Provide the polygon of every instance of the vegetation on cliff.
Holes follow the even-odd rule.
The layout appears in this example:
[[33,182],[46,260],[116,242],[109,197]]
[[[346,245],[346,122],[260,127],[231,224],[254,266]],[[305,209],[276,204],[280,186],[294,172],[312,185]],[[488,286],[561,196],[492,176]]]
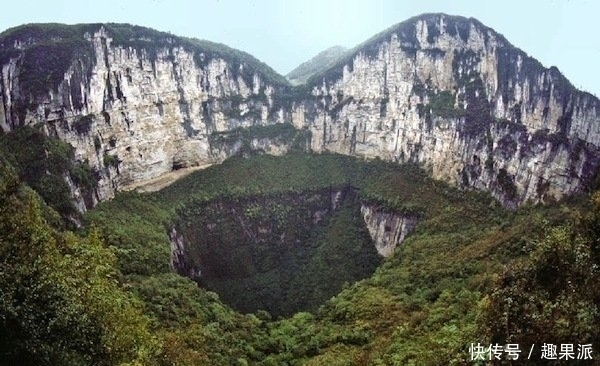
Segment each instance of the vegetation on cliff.
[[96,229],[90,228],[88,235],[78,236],[71,232],[57,230],[49,224],[56,221],[55,214],[33,190],[19,182],[16,172],[6,160],[1,159],[0,166],[0,259],[3,263],[0,277],[0,365],[75,365],[96,364],[100,365],[145,364],[155,357],[160,348],[149,327],[150,318],[143,314],[141,301],[124,288],[115,264],[116,256],[114,249],[103,244]]
[[[284,124],[208,135],[211,146],[275,137],[295,141],[294,152],[279,158],[246,151],[220,164],[192,174],[156,193],[123,192],[79,218],[68,182],[93,193],[97,174],[84,162],[76,162],[71,146],[45,135],[40,127],[24,127],[0,137],[0,365],[375,365],[472,365],[471,344],[518,344],[523,355],[536,345],[530,364],[548,364],[541,357],[541,343],[600,345],[600,293],[597,287],[600,274],[600,193],[590,193],[545,205],[526,205],[510,212],[485,193],[461,190],[432,179],[419,167],[337,155],[300,153],[309,136]],[[85,33],[98,30],[99,25],[67,26],[48,24],[18,27],[0,35],[0,63],[21,54],[14,42],[25,48],[20,61],[27,72],[22,89],[35,99],[56,85],[72,57],[91,60]],[[232,60],[242,74],[253,69],[268,75],[269,71],[249,56],[224,47],[128,25],[105,24],[117,44],[153,52],[176,45],[193,49],[200,65],[214,54]],[[209,237],[213,262],[230,255],[238,277],[211,284],[179,276],[170,265],[171,251],[169,233],[174,228],[196,244]],[[465,118],[464,132],[491,146],[490,126],[520,132],[519,123],[493,119],[486,98],[469,99],[464,111],[454,91],[421,92],[429,98],[418,109],[424,115]],[[398,249],[372,272],[376,259],[359,214],[359,203],[373,205],[383,211],[419,216],[419,225]],[[369,57],[378,52],[380,43],[396,31],[412,43],[416,27],[401,23],[355,49],[339,66],[361,51]],[[309,93],[310,85],[337,78],[342,69],[338,66],[312,78],[307,85],[273,97],[277,106],[286,105]],[[324,211],[323,196],[343,188],[351,193],[335,214],[318,224],[313,212]],[[509,198],[516,194],[515,182],[505,169],[498,169],[497,182]],[[473,98],[485,89],[476,78],[465,84],[467,98]],[[464,40],[469,34],[464,22],[450,23],[448,30]],[[311,256],[306,249],[281,262],[291,245],[310,246],[318,255]],[[82,117],[72,124],[77,133],[85,133],[91,120]],[[105,169],[120,164],[117,155],[104,154]],[[281,297],[266,305],[243,291],[254,291],[261,297]],[[514,153],[514,140],[497,141],[506,154]],[[276,85],[286,86],[279,75],[267,76]],[[201,256],[206,248],[196,247],[185,254]],[[575,156],[586,146],[578,144],[571,147]],[[340,276],[345,270],[360,272],[358,276]],[[532,138],[545,141],[550,137],[540,133]],[[247,241],[257,231],[265,237]],[[260,273],[252,282],[243,275]],[[428,42],[437,37],[433,25]],[[527,59],[526,69],[539,67]],[[201,285],[223,292],[221,297]],[[215,220],[222,226],[210,233]],[[53,68],[40,79],[40,70]],[[274,269],[266,274],[256,267]],[[560,117],[564,128],[570,121]],[[566,143],[557,134],[556,143]],[[501,363],[511,363],[503,354]]]
[[127,24],[105,23],[67,25],[52,23],[41,23],[37,24],[28,24],[9,29],[0,34],[0,64],[4,65],[11,59],[20,59],[20,83],[26,98],[33,97],[34,100],[45,95],[51,90],[56,90],[64,78],[65,73],[72,65],[85,64],[84,70],[90,71],[95,58],[92,45],[88,38],[103,27],[116,46],[130,47],[146,54],[154,62],[160,53],[170,54],[173,48],[181,47],[193,53],[196,63],[201,67],[206,66],[210,60],[217,58],[223,59],[231,65],[232,72],[241,76],[247,84],[251,85],[255,73],[261,76],[265,82],[276,87],[289,86],[288,81],[267,65],[249,54],[229,47],[225,45],[208,41],[182,37],[148,28]]
[[[539,207],[527,206],[509,213],[484,194],[458,191],[441,182],[431,180],[418,168],[375,161],[365,162],[344,156],[294,154],[283,157],[257,156],[246,159],[236,158],[189,176],[154,194],[123,193],[86,214],[84,227],[75,235],[56,225],[58,215],[37,194],[19,181],[15,169],[3,159],[1,192],[2,256],[0,319],[3,331],[0,341],[2,363],[28,365],[53,364],[71,365],[96,364],[194,365],[201,364],[264,365],[297,364],[315,365],[456,364],[468,362],[470,343],[509,342],[539,342],[539,331],[551,335],[554,342],[598,342],[598,295],[591,285],[598,274],[598,199],[595,195],[591,205],[578,200]],[[189,202],[247,201],[249,197],[272,192],[297,192],[339,185],[356,186],[360,198],[394,210],[419,208],[421,223],[403,245],[368,278],[346,287],[314,310],[276,319],[263,309],[244,316],[223,304],[217,295],[170,271],[167,226],[187,209]],[[335,223],[329,241],[351,233],[346,218]],[[336,274],[323,272],[322,281]],[[509,328],[497,326],[498,321],[510,324]]]
[[275,317],[292,315],[299,311],[314,311],[321,304],[339,292],[344,283],[351,283],[369,276],[381,262],[360,212],[360,202],[353,188],[347,187],[328,187],[314,191],[304,190],[292,193],[278,193],[228,198],[219,198],[206,202],[190,202],[178,211],[173,228],[185,246],[176,259],[176,270],[183,275],[189,275],[203,287],[216,292],[224,302],[239,311],[246,313],[265,310]]
[[49,138],[39,126],[32,127],[26,126],[8,134],[0,135],[0,151],[4,159],[8,161],[14,169],[20,180],[38,193],[48,205],[65,218],[77,219],[80,215],[73,201],[71,189],[65,180],[66,178],[74,182],[82,191],[84,198],[92,195],[97,183],[97,173],[93,171],[87,163],[75,160],[72,146],[56,138]]

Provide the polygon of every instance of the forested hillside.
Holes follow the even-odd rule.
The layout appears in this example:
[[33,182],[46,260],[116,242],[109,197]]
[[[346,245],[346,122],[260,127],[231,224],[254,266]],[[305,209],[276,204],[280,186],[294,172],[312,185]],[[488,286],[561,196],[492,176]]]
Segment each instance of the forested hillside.
[[[11,365],[201,365],[284,365],[388,365],[421,364],[433,365],[469,363],[471,343],[518,343],[523,347],[540,342],[598,344],[598,266],[600,258],[597,240],[600,226],[600,198],[596,195],[540,206],[528,206],[509,212],[489,197],[479,193],[459,191],[431,178],[414,166],[399,166],[378,161],[366,162],[335,155],[291,154],[283,157],[257,156],[239,157],[191,175],[154,194],[122,193],[83,216],[83,226],[73,232],[67,231],[69,215],[61,215],[22,180],[23,174],[4,158],[2,162],[1,207],[2,262],[0,315],[2,364]],[[343,284],[334,297],[287,317],[276,317],[263,310],[241,315],[222,302],[217,294],[205,290],[189,279],[171,272],[168,227],[189,213],[190,202],[243,202],[264,195],[298,192],[342,185],[353,185],[360,199],[394,212],[416,212],[421,219],[416,229],[396,252],[363,281]],[[345,250],[350,216],[332,225],[330,240],[338,240],[337,250]],[[324,266],[321,279],[333,278]],[[336,255],[331,251],[323,259]]]
[[[600,99],[575,88],[555,67],[547,68],[476,19],[428,13],[393,26],[319,68],[308,65],[306,84],[294,87],[264,63],[247,54],[222,45],[125,24],[31,24],[0,32],[0,366],[135,366],[258,365],[358,366],[411,365],[600,365]],[[154,193],[125,190],[189,167],[196,171]],[[550,360],[552,345],[572,360]]]

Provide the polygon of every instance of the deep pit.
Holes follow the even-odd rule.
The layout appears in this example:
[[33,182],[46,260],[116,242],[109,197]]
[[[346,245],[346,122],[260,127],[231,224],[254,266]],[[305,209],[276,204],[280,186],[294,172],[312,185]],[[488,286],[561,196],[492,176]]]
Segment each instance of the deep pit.
[[263,309],[275,316],[285,316],[300,311],[311,311],[339,292],[343,286],[370,276],[383,259],[377,251],[361,212],[361,202],[355,189],[347,186],[292,193],[276,193],[239,198],[230,195],[206,202],[190,203],[180,210],[170,229],[173,268],[179,273],[193,279],[201,286],[218,293],[221,299],[236,310],[247,313]]

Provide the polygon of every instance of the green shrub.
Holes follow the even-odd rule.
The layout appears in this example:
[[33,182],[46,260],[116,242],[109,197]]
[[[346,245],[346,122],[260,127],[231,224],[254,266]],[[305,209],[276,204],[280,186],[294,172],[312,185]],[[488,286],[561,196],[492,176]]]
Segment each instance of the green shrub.
[[118,168],[119,160],[117,155],[113,155],[105,152],[103,158],[103,162],[105,167],[107,168],[111,167],[114,168]]

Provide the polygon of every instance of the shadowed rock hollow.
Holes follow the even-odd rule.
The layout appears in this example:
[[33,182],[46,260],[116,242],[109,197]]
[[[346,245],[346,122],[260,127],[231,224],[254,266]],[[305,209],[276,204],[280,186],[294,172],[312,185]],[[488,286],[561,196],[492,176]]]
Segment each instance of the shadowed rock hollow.
[[253,312],[260,309],[266,310],[275,316],[288,315],[301,310],[312,310],[339,291],[345,283],[353,282],[369,276],[381,261],[360,211],[361,207],[356,193],[350,186],[288,194],[276,194],[239,199],[228,197],[201,204],[191,204],[181,211],[178,222],[169,230],[174,250],[171,262],[177,271],[196,280],[200,285],[218,293],[223,301],[242,312]]
[[355,189],[351,187],[330,188],[293,193],[272,194],[242,198],[229,197],[202,203],[193,203],[182,209],[169,234],[172,246],[172,265],[176,271],[193,279],[200,285],[218,293],[223,301],[241,312],[253,312],[263,309],[276,316],[287,315],[300,311],[311,311],[340,291],[344,285],[368,277],[381,262],[383,257],[391,255],[395,247],[416,224],[416,219],[388,213],[377,212],[376,208],[361,203]]

